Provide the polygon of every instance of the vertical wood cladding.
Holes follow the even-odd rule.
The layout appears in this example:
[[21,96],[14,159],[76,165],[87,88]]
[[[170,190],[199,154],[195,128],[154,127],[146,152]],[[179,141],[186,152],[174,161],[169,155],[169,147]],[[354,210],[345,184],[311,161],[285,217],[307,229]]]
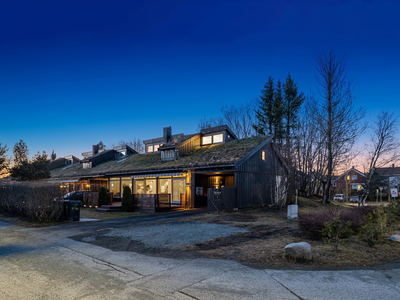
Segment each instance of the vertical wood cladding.
[[[274,203],[275,196],[276,176],[279,175],[283,175],[284,170],[280,161],[272,146],[272,142],[265,142],[261,147],[257,148],[245,159],[238,163],[236,167],[235,181],[235,185],[237,188],[237,195],[236,199],[237,203],[237,208],[265,205],[269,205]],[[264,159],[263,158],[263,151],[265,151]]]
[[186,154],[194,149],[198,147],[200,147],[200,135],[195,135],[181,144],[177,146],[177,148],[179,152],[178,156],[182,156]]

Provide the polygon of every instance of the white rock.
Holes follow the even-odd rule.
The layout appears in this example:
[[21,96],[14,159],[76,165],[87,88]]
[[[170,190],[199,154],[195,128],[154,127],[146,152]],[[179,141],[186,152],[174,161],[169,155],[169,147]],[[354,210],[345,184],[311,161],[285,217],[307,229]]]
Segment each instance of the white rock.
[[312,260],[312,250],[311,245],[306,242],[301,242],[299,243],[292,243],[286,246],[285,249],[285,254],[288,256],[298,258],[302,258],[310,260]]
[[400,235],[392,235],[394,236],[390,237],[390,240],[393,241],[400,242]]

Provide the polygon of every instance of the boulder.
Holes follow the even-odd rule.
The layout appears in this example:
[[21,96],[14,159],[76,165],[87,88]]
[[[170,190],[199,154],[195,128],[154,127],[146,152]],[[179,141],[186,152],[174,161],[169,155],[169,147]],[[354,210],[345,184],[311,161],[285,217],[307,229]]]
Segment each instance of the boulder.
[[312,260],[312,250],[311,245],[306,242],[302,242],[298,243],[292,243],[286,246],[285,249],[285,255],[291,257]]
[[390,237],[390,239],[391,241],[400,242],[400,235],[394,235]]

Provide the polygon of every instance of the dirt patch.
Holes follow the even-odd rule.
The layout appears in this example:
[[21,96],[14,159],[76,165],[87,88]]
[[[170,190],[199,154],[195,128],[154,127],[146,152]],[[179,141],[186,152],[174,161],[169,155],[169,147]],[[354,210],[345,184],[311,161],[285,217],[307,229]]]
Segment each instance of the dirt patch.
[[[176,258],[199,257],[234,260],[248,266],[256,268],[299,269],[354,269],[377,266],[390,262],[393,263],[400,262],[400,243],[390,242],[388,234],[386,241],[382,244],[371,247],[353,238],[340,245],[338,251],[334,250],[331,244],[307,239],[298,229],[297,220],[286,220],[286,210],[277,211],[266,208],[243,209],[232,213],[222,213],[204,214],[180,220],[182,224],[204,223],[218,225],[247,230],[247,232],[239,232],[230,235],[207,239],[184,246],[178,243],[174,246],[168,243],[163,246],[159,244],[148,245],[146,239],[142,241],[133,241],[129,237],[98,235],[94,241],[86,240],[88,242],[117,251],[131,251],[149,255]],[[284,257],[284,247],[290,243],[306,241],[312,246],[313,254],[313,261],[304,263],[289,260]],[[322,205],[317,200],[309,203],[301,203],[300,213],[321,211],[330,209],[330,205]],[[81,241],[86,237],[82,236],[74,238]],[[352,209],[342,205],[339,209]],[[184,230],[189,235],[194,233],[189,230]],[[165,226],[170,222],[166,222],[161,226]],[[188,229],[183,225],[181,229]],[[140,226],[135,229],[141,231]]]

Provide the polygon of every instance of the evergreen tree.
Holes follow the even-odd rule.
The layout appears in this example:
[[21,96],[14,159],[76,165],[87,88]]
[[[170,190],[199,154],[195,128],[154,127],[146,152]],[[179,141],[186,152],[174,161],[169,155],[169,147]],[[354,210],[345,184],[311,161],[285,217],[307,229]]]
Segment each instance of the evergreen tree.
[[32,163],[33,168],[34,166],[34,179],[37,180],[43,179],[50,178],[50,172],[48,168],[49,162],[50,162],[47,157],[47,155],[45,151],[43,151],[41,155],[39,151],[38,152],[34,157]]
[[299,93],[298,88],[296,84],[291,77],[289,73],[285,83],[283,86],[284,92],[284,103],[283,112],[285,124],[285,132],[287,153],[288,157],[291,146],[290,145],[290,139],[292,131],[296,128],[298,112],[301,106],[305,99],[303,93]]
[[14,162],[15,165],[18,165],[22,163],[22,162],[26,162],[30,161],[28,159],[29,151],[27,146],[25,142],[24,143],[22,139],[20,139],[20,141],[15,144],[13,148]]
[[284,103],[282,93],[282,85],[280,80],[278,80],[275,91],[274,96],[273,110],[274,118],[274,139],[278,142],[281,147],[282,144],[282,140],[284,133],[283,114],[284,116]]
[[256,110],[257,124],[252,125],[258,134],[264,135],[273,133],[274,117],[274,94],[275,90],[274,83],[274,79],[270,76],[264,86],[264,89],[261,90],[260,103],[260,108]]
[[8,150],[7,145],[3,146],[0,142],[0,178],[9,171],[9,160],[6,155],[6,154]]

